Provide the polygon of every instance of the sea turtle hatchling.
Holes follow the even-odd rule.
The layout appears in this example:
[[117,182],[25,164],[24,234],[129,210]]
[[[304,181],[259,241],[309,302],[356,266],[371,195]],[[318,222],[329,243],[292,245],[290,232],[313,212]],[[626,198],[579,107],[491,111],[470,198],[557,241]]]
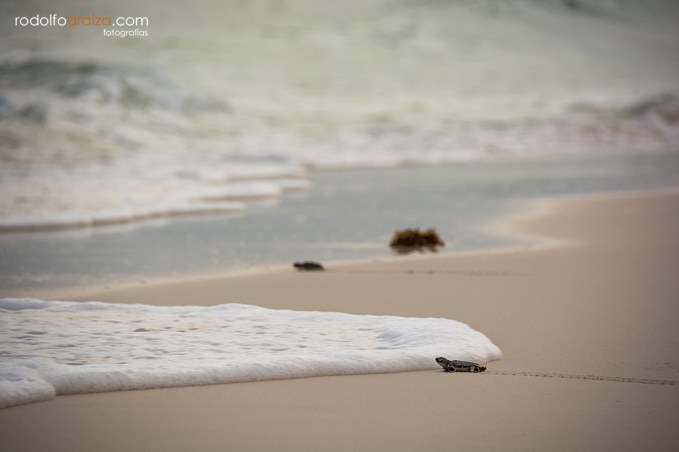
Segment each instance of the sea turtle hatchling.
[[434,360],[443,368],[444,372],[472,372],[476,373],[485,371],[486,367],[476,363],[466,361],[454,360],[449,360],[443,357],[439,357]]

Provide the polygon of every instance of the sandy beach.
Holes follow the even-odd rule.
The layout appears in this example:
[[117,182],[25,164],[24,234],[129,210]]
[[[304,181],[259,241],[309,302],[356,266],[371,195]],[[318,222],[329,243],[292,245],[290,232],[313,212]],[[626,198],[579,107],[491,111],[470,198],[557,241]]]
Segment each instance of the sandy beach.
[[401,259],[334,266],[324,273],[303,274],[285,270],[86,294],[80,298],[116,302],[178,305],[240,302],[275,308],[454,318],[483,332],[504,350],[504,359],[491,363],[486,374],[447,374],[437,371],[329,377],[69,396],[0,411],[0,434],[5,451],[212,450],[554,450],[676,450],[679,444],[679,368],[679,336],[676,332],[679,254],[679,193],[654,193],[542,202],[532,215],[513,218],[510,229],[525,234],[556,239],[562,244],[533,249]]
[[[291,1],[194,0],[189,6],[158,0],[98,0],[84,9],[82,0],[1,1],[0,42],[0,452],[251,451],[679,451],[679,70],[679,2],[673,0],[429,1],[391,0]],[[421,245],[440,248],[403,255],[401,245]],[[322,262],[324,271],[297,271],[303,261]],[[444,372],[438,364],[466,369],[473,372]]]

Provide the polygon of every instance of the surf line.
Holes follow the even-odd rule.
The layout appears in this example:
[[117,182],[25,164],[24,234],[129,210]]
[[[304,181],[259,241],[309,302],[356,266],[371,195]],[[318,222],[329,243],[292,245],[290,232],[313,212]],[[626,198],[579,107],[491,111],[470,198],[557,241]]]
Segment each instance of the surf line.
[[627,377],[605,376],[582,374],[572,374],[552,372],[520,371],[514,371],[510,370],[504,371],[497,370],[493,371],[489,370],[484,374],[493,375],[518,376],[548,378],[571,379],[597,381],[605,381],[629,383],[676,386],[679,385],[679,380],[658,379],[638,378]]

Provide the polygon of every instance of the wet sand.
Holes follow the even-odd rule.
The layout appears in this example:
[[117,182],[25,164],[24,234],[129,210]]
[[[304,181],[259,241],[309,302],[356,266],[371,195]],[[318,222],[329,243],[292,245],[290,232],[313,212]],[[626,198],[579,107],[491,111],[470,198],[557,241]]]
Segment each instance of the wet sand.
[[327,310],[360,313],[448,317],[468,323],[491,338],[504,352],[503,360],[491,363],[486,374],[447,374],[435,371],[317,378],[59,397],[53,401],[0,410],[0,436],[7,450],[367,450],[411,451],[416,450],[675,450],[679,445],[679,335],[677,330],[679,283],[679,195],[674,193],[548,201],[531,215],[512,219],[511,231],[557,239],[560,246],[338,265],[323,273],[301,274],[290,269],[86,294],[82,299],[157,304],[209,304],[237,302],[276,308]]

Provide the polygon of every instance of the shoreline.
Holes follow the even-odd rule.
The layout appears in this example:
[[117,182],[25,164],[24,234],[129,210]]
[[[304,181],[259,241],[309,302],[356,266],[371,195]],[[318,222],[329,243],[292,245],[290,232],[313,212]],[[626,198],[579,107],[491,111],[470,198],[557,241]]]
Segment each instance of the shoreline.
[[[318,173],[313,189],[302,195],[290,196],[273,206],[256,205],[249,213],[187,217],[171,220],[159,218],[151,222],[46,233],[0,235],[0,245],[4,259],[0,260],[0,293],[4,296],[62,298],[114,288],[133,287],[264,271],[280,271],[295,261],[308,259],[340,265],[368,260],[382,261],[394,258],[386,244],[394,227],[434,226],[449,243],[440,256],[503,248],[522,249],[529,243],[555,244],[541,237],[526,236],[490,223],[511,221],[537,205],[522,200],[596,193],[600,196],[614,193],[649,192],[679,184],[675,174],[679,164],[676,154],[646,156],[635,154],[608,158],[575,156],[549,159],[541,158],[466,163],[443,168],[432,166],[414,168],[365,169],[361,171]],[[343,213],[349,209],[357,210],[358,218],[345,225]],[[394,206],[383,215],[374,206]]]
[[[99,301],[176,305],[238,302],[279,309],[334,311],[349,313],[451,318],[463,322],[484,334],[504,351],[502,360],[492,362],[486,374],[448,374],[437,371],[323,377],[65,396],[46,402],[0,410],[0,423],[6,427],[5,443],[15,450],[166,450],[337,450],[449,450],[451,437],[462,450],[495,450],[510,447],[522,450],[674,450],[678,441],[679,338],[676,332],[679,254],[679,193],[667,193],[609,197],[602,199],[562,200],[518,226],[525,233],[559,237],[577,245],[400,260],[351,264],[351,271],[303,274],[290,271],[100,292]],[[71,434],[73,425],[79,425],[78,435]]]
[[[498,233],[511,235],[528,242],[506,247],[456,252],[423,253],[414,255],[329,262],[330,268],[324,272],[314,273],[298,272],[288,265],[261,267],[219,274],[198,276],[126,287],[99,288],[71,294],[74,301],[98,301],[128,303],[146,303],[154,305],[182,305],[182,293],[189,299],[204,290],[210,293],[210,297],[191,304],[201,306],[234,302],[258,305],[263,307],[368,314],[436,317],[439,313],[422,311],[413,306],[404,311],[398,310],[342,309],[342,305],[327,309],[314,303],[291,303],[287,297],[280,301],[260,298],[262,293],[271,294],[271,289],[257,287],[259,304],[250,299],[249,292],[262,282],[284,282],[294,284],[301,298],[308,288],[305,283],[313,284],[313,290],[325,291],[321,279],[382,278],[386,282],[400,275],[406,275],[412,278],[445,277],[459,277],[467,280],[502,279],[514,280],[523,278],[527,274],[510,268],[477,270],[473,268],[478,263],[495,267],[492,263],[497,260],[514,260],[514,258],[570,255],[589,250],[594,240],[572,234],[565,234],[557,229],[569,224],[558,219],[564,217],[568,211],[581,209],[588,210],[591,206],[613,204],[643,204],[647,202],[679,202],[679,189],[670,188],[645,192],[616,193],[548,198],[522,202],[522,208],[489,224]],[[479,322],[448,316],[477,328]],[[228,294],[235,286],[237,295],[227,299],[222,298],[221,293]],[[451,268],[470,262],[472,268]],[[173,294],[169,299],[163,299],[159,294]],[[496,363],[503,369],[505,358]],[[481,326],[479,330],[485,334],[486,330]]]
[[[481,228],[490,235],[508,238],[516,242],[514,245],[459,251],[443,249],[435,253],[424,252],[405,255],[391,255],[364,259],[332,260],[322,262],[328,271],[343,270],[357,265],[408,262],[433,259],[459,258],[487,254],[501,254],[573,246],[578,246],[577,241],[533,232],[522,231],[521,226],[557,211],[561,202],[600,201],[622,199],[635,199],[656,196],[671,196],[679,193],[679,187],[667,187],[659,189],[639,191],[620,191],[603,193],[571,195],[519,201],[508,215],[502,215]],[[288,272],[292,270],[292,263],[257,266],[240,269],[232,269],[219,272],[154,278],[141,283],[116,283],[87,286],[78,288],[54,288],[36,291],[14,298],[44,298],[54,300],[65,300],[74,299],[79,301],[92,300],[92,296],[105,292],[188,283],[208,282],[225,278],[254,277]]]

